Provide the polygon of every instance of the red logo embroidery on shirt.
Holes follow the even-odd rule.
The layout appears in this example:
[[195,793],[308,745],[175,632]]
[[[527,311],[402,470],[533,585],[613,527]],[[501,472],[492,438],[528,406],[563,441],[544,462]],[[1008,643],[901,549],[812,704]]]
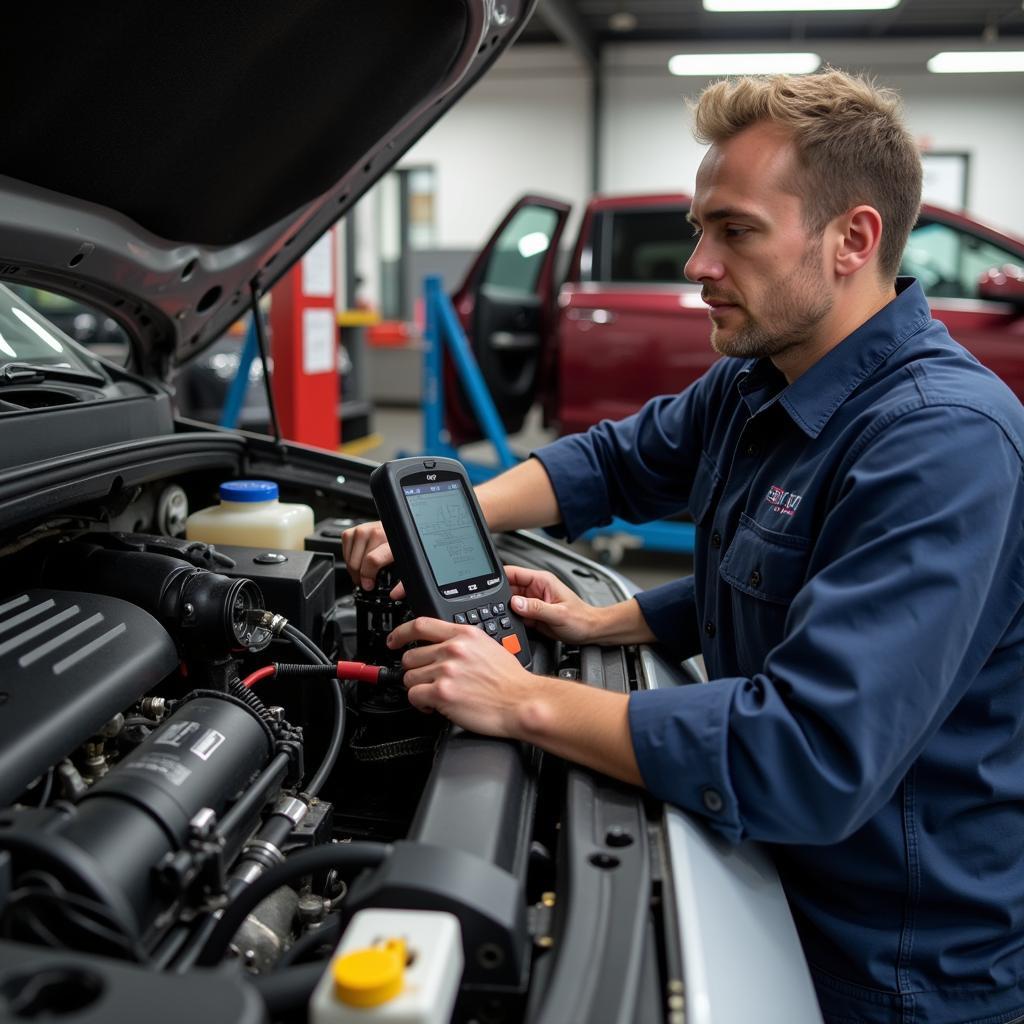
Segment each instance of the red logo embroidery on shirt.
[[785,490],[777,485],[771,485],[765,499],[775,513],[792,516],[802,500],[802,496]]

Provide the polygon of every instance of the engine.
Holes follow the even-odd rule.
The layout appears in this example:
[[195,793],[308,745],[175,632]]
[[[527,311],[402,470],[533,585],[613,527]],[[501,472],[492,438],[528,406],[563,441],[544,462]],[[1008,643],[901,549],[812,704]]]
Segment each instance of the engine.
[[[455,923],[461,962],[460,1016],[513,1020],[524,1007],[536,929],[527,909],[550,882],[545,841],[534,826],[539,758],[519,745],[472,737],[407,704],[397,656],[383,642],[406,608],[388,597],[393,582],[383,573],[376,591],[353,593],[340,557],[340,523],[328,520],[300,553],[197,544],[156,535],[96,532],[36,547],[16,570],[26,585],[0,597],[0,891],[0,963],[25,965],[0,995],[37,1013],[59,1012],[68,1003],[109,1007],[153,972],[177,975],[176,1004],[220,1007],[220,1019],[259,1019],[261,1005],[285,1017],[305,1006],[329,950],[361,911],[436,913]],[[60,950],[81,953],[74,979],[60,973]],[[199,967],[225,965],[219,993]],[[52,969],[57,982],[40,985],[38,972]],[[551,669],[540,647],[536,671]]]

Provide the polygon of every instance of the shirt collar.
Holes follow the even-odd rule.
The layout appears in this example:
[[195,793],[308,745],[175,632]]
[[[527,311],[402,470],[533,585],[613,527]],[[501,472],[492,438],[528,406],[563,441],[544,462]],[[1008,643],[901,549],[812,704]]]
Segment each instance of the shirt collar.
[[[896,280],[896,297],[819,360],[786,388],[781,374],[768,359],[753,361],[740,373],[740,392],[746,396],[766,389],[779,392],[773,396],[799,427],[811,438],[817,437],[835,412],[856,388],[911,336],[923,328],[931,319],[930,309],[920,285],[914,278],[902,277]],[[782,380],[782,390],[770,387],[775,380]]]

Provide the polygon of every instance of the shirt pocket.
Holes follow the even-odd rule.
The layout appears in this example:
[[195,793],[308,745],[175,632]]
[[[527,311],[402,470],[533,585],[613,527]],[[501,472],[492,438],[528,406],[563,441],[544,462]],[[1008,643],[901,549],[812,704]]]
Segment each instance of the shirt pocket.
[[788,605],[805,581],[809,556],[809,539],[766,529],[747,515],[742,513],[737,531],[722,560],[720,567],[720,577],[735,590],[754,598],[775,604]]
[[703,525],[714,513],[717,495],[720,489],[722,478],[716,465],[706,452],[702,451],[687,504],[688,512],[697,525]]

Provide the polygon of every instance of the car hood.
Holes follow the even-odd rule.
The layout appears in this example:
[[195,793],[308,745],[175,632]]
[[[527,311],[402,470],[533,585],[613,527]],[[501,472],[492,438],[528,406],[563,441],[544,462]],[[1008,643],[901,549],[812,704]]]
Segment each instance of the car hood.
[[33,8],[5,11],[6,75],[13,87],[0,130],[0,278],[73,295],[118,319],[134,340],[136,366],[148,375],[166,377],[170,370],[206,347],[315,242],[489,66],[521,29],[537,0],[374,0],[306,0],[292,5],[265,0],[226,0],[216,3],[72,5],[45,19]]

